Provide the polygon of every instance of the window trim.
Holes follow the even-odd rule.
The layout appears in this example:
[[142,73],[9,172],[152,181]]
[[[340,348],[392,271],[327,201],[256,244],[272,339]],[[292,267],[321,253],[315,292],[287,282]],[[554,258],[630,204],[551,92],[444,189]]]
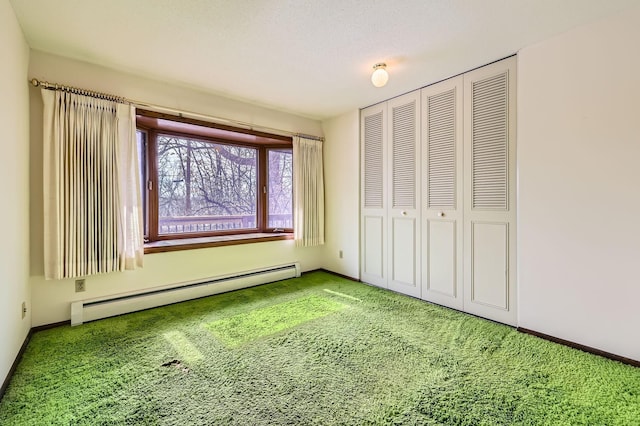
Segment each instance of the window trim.
[[[136,129],[145,133],[146,179],[143,201],[146,205],[145,230],[146,253],[224,245],[292,238],[293,228],[268,228],[268,153],[270,149],[293,149],[292,137],[276,135],[183,117],[143,110],[136,110]],[[256,211],[256,228],[226,230],[222,231],[164,234],[159,233],[159,207],[157,155],[157,139],[159,135],[184,138],[197,141],[246,147],[257,150],[256,181],[257,200]],[[193,133],[171,129],[171,127],[186,127],[166,123],[181,123],[190,126],[196,126]],[[222,136],[226,134],[241,139],[250,135],[254,141],[226,139]]]
[[290,240],[294,239],[293,233],[276,233],[272,234],[262,233],[254,233],[250,234],[236,234],[229,236],[222,236],[202,237],[183,239],[164,240],[146,243],[144,250],[145,254],[157,253],[204,248],[265,242],[286,240]]

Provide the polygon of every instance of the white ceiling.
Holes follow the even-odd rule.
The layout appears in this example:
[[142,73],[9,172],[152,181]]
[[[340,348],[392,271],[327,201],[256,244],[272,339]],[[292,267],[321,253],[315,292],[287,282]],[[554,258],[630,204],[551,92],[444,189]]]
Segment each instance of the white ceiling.
[[[288,112],[317,119],[327,118],[395,96],[515,53],[521,48],[577,26],[638,5],[637,0],[262,0],[10,0],[31,48]],[[376,90],[368,80],[375,62],[387,62],[390,79],[386,87]]]

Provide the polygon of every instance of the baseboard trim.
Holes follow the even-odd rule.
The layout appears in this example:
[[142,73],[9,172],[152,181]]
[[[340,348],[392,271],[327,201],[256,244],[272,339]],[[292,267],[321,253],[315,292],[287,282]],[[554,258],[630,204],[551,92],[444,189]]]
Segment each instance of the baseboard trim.
[[67,321],[64,321],[48,324],[32,327],[31,331],[33,332],[33,333],[63,326],[70,325],[70,320],[65,320]]
[[0,388],[0,400],[2,399],[8,387],[12,377],[13,376],[18,365],[21,360],[31,338],[33,333],[33,329],[30,329],[17,355]]
[[636,367],[640,367],[640,361],[628,358],[604,351],[591,347],[570,341],[549,335],[522,327],[517,327],[517,331],[534,336],[566,346],[586,352],[606,358],[626,364]]
[[355,278],[339,273],[329,270],[322,268],[320,268],[315,271],[320,271],[328,273],[351,281],[357,282],[361,282],[361,280],[356,278]]

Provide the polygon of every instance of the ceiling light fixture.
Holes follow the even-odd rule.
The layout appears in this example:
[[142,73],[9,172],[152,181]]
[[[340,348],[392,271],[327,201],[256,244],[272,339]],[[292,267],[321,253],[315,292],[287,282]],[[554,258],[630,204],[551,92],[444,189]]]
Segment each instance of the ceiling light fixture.
[[374,86],[379,88],[385,86],[388,81],[389,76],[386,70],[386,63],[378,63],[373,66],[374,71],[371,76],[371,81]]

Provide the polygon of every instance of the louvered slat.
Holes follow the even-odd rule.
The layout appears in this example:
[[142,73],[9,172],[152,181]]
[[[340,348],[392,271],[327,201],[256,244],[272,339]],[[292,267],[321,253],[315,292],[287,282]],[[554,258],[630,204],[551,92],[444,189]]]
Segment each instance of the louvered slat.
[[504,73],[487,79],[473,83],[472,172],[472,201],[474,209],[508,210],[508,85],[508,74]]
[[429,97],[427,108],[428,121],[427,162],[428,167],[427,176],[427,208],[456,209],[456,175],[455,152],[455,88],[451,90]]
[[381,110],[379,113],[364,117],[364,149],[365,153],[364,170],[364,193],[365,208],[383,208],[383,114]]
[[393,174],[392,172],[393,204],[393,208],[415,208],[416,176],[416,114],[417,114],[415,101],[410,103],[396,107],[392,109],[392,122],[393,126],[392,135]]

